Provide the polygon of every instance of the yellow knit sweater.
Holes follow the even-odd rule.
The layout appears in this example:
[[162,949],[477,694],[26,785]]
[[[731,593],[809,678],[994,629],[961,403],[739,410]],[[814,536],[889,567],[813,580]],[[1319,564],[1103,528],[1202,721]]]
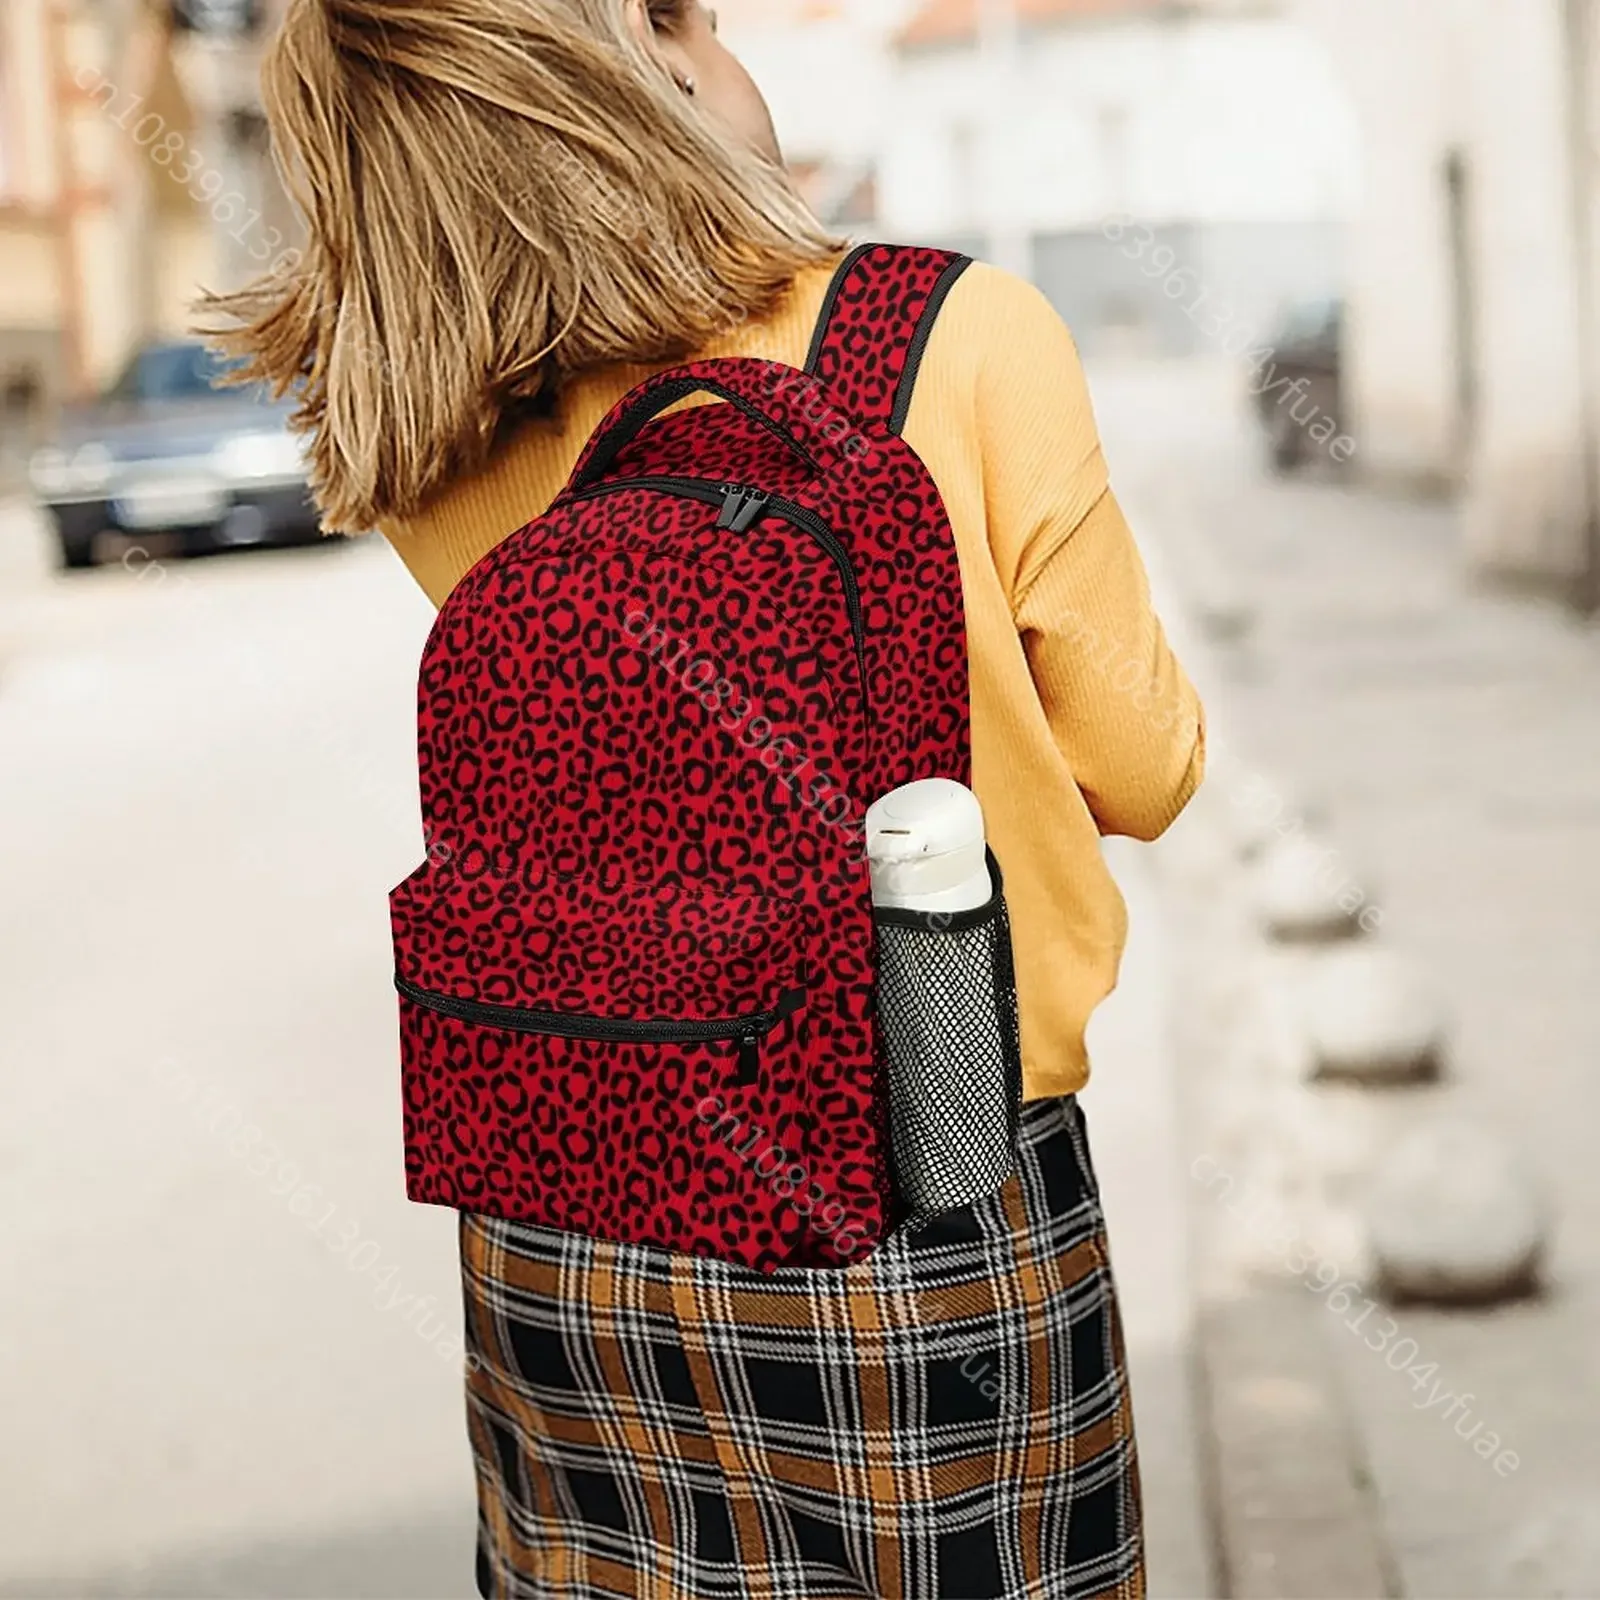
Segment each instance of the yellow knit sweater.
[[[951,291],[927,347],[904,434],[940,487],[958,544],[969,630],[974,782],[1006,880],[1013,920],[1028,1099],[1075,1092],[1088,1078],[1083,1032],[1094,1008],[1114,987],[1125,936],[1125,909],[1098,847],[1101,833],[1154,839],[1176,818],[1196,788],[1203,768],[1203,719],[1198,700],[1152,613],[1144,569],[1126,522],[1113,498],[1081,367],[1069,333],[1038,290],[996,269],[975,264]],[[503,537],[543,511],[563,486],[588,435],[620,396],[658,367],[598,369],[568,389],[556,421],[529,425],[480,473],[455,485],[421,514],[383,530],[435,605]],[[744,326],[700,355],[748,355],[802,366],[832,268],[806,271],[771,318]]]

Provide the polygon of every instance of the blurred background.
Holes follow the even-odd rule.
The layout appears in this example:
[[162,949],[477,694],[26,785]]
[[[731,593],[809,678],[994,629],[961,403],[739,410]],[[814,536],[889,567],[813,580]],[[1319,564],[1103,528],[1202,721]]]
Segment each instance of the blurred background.
[[[1158,1597],[1600,1597],[1600,333],[1600,0],[726,0],[722,30],[768,91],[797,180],[840,233],[955,246],[1035,279],[1073,328],[1088,365],[1110,459],[1173,634],[1209,700],[1212,779],[1174,834],[1154,850],[1107,844],[1135,918],[1122,989],[1096,1021],[1090,1108],[1128,1322]],[[192,296],[268,269],[299,237],[274,173],[255,77],[282,0],[0,0],[0,1596],[460,1596],[471,1592],[472,1490],[462,1419],[452,1218],[404,1203],[385,894],[419,859],[412,685],[431,612],[380,540],[321,541],[282,408],[212,386],[218,369],[187,334]],[[1141,681],[1108,640],[1105,693],[1133,693]]]

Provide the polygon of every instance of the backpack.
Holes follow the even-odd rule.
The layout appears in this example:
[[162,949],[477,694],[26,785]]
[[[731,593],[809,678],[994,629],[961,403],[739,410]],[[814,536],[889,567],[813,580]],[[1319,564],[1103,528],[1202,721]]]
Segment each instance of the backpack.
[[[390,896],[401,1020],[407,1185],[412,1200],[758,1268],[850,1266],[908,1215],[894,1178],[884,1039],[875,996],[880,962],[862,820],[873,798],[922,777],[971,781],[967,645],[958,554],[938,489],[901,434],[933,321],[968,259],[935,250],[868,245],[849,254],[830,286],[806,368],[746,358],[703,361],[657,374],[630,392],[595,431],[558,499],[469,571],[442,606],[420,665],[419,760],[427,858]],[[672,410],[697,391],[727,402]]]

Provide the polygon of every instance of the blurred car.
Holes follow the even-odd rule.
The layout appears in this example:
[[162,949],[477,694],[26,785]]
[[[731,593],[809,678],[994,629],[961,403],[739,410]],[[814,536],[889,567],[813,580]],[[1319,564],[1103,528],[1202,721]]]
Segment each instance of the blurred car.
[[222,387],[229,364],[198,341],[151,344],[137,351],[120,378],[99,400],[66,412],[54,444],[35,453],[29,464],[30,483],[41,506],[54,520],[63,565],[74,569],[94,564],[99,537],[106,532],[136,537],[158,531],[179,533],[185,554],[238,546],[311,542],[319,537],[318,515],[309,492],[302,448],[287,426],[291,403],[272,403],[258,387]]
[[[1340,422],[1342,415],[1340,356],[1344,309],[1341,299],[1323,298],[1300,303],[1288,309],[1266,341],[1271,348],[1273,387],[1256,386],[1255,405],[1265,433],[1272,467],[1281,472],[1293,471],[1315,452],[1316,446],[1302,422],[1293,415],[1297,408],[1305,418],[1314,404],[1321,416]],[[1295,389],[1297,399],[1293,405],[1284,402],[1287,385],[1304,385]]]

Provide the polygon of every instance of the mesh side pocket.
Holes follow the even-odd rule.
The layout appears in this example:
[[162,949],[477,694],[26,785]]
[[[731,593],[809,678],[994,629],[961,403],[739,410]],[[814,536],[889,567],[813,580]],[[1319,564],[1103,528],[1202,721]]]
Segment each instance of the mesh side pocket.
[[894,1168],[897,1187],[914,1220],[969,1205],[998,1191],[1014,1170],[1021,1104],[1021,1052],[1010,928],[998,867],[990,857],[995,892],[989,904],[971,912],[932,915],[885,909],[877,911],[878,953],[877,1007],[888,1063]]

